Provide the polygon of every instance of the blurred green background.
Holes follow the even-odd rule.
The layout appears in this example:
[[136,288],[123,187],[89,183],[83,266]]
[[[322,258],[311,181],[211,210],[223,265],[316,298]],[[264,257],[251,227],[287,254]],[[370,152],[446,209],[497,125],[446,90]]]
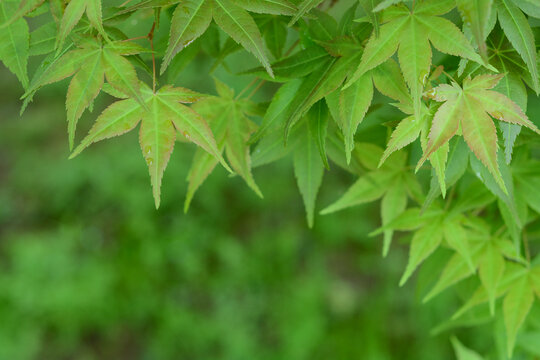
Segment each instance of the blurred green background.
[[[73,160],[69,160],[64,107],[65,85],[51,86],[39,94],[22,117],[18,117],[20,88],[14,77],[2,69],[0,80],[0,359],[345,359],[453,359],[447,332],[432,338],[430,330],[449,315],[458,303],[448,299],[421,306],[413,282],[401,289],[397,285],[406,261],[406,246],[397,244],[387,259],[380,258],[380,239],[365,235],[379,225],[378,205],[360,207],[331,216],[317,217],[314,229],[308,230],[302,203],[289,160],[255,170],[255,176],[266,198],[262,201],[237,178],[230,178],[220,169],[200,189],[187,216],[182,213],[187,173],[194,147],[178,143],[164,177],[161,209],[155,211],[146,166],[140,152],[136,132],[95,145]],[[329,204],[353,181],[351,176],[334,168],[324,182],[319,204]],[[93,114],[86,114],[80,125],[87,128],[103,104],[97,104]]]
[[[397,284],[406,263],[408,238],[397,240],[386,260],[381,257],[381,238],[366,235],[380,225],[378,203],[358,207],[326,217],[317,216],[314,228],[308,229],[289,158],[255,170],[255,177],[266,198],[261,200],[238,178],[231,178],[219,168],[197,193],[188,215],[182,213],[187,173],[194,150],[192,145],[178,143],[165,173],[160,210],[155,210],[146,165],[140,153],[136,132],[94,145],[72,161],[69,157],[64,106],[67,81],[42,89],[23,116],[19,117],[21,88],[13,75],[0,68],[0,360],[37,359],[187,359],[268,360],[363,359],[438,360],[455,359],[449,338],[454,333],[468,346],[487,353],[493,346],[492,323],[471,329],[432,331],[460,305],[459,294],[448,292],[423,306],[420,300],[425,289],[411,281],[401,289]],[[182,74],[177,84],[213,94],[210,59],[200,56]],[[335,167],[325,177],[318,203],[320,208],[336,199],[353,182],[353,177]],[[424,284],[432,282],[447,254],[434,255],[419,272]],[[77,134],[79,141],[97,115],[112,99],[101,94],[92,114],[84,114]],[[233,76],[221,67],[213,74],[240,91],[251,79]],[[241,63],[244,69],[256,63],[242,54],[233,54],[232,64]],[[259,100],[267,99],[269,87],[256,94]],[[155,35],[159,38],[166,39],[167,29]]]

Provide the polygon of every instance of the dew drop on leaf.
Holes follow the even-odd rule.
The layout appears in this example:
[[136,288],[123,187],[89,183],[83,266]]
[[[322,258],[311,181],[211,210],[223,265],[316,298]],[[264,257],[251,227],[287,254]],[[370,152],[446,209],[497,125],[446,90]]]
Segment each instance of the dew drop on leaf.
[[503,115],[502,113],[498,111],[494,111],[492,114],[493,117],[499,120],[503,120]]

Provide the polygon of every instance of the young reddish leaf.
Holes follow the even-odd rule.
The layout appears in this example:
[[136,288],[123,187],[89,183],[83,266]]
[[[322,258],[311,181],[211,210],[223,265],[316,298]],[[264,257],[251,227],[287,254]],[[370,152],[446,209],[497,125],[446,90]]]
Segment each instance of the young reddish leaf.
[[516,104],[502,94],[489,90],[495,86],[502,77],[498,75],[483,75],[472,79],[465,79],[462,90],[455,84],[451,87],[447,85],[441,85],[431,91],[430,96],[437,101],[445,101],[435,115],[427,146],[417,168],[435,151],[455,135],[460,125],[465,140],[478,159],[487,167],[503,191],[507,191],[497,163],[497,136],[495,127],[488,113],[499,120],[525,126],[538,133],[540,131],[526,116]]

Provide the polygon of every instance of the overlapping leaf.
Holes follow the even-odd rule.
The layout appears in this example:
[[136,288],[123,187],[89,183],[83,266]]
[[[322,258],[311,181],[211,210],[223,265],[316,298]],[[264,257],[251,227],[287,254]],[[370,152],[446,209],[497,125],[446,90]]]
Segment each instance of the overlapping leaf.
[[294,5],[285,0],[276,0],[272,1],[262,0],[245,0],[236,2],[229,0],[189,0],[179,3],[173,15],[168,45],[161,68],[161,73],[163,73],[174,56],[206,31],[212,19],[218,24],[220,28],[261,62],[270,76],[273,77],[273,72],[267,56],[267,50],[258,27],[251,16],[246,10],[262,13],[291,15],[296,9]]
[[57,49],[57,56],[61,51],[68,35],[79,21],[85,12],[92,26],[95,27],[105,38],[107,36],[102,23],[102,17],[101,0],[72,0],[66,7],[60,23],[60,27],[58,33],[55,46]]
[[29,31],[28,26],[25,20],[21,18],[11,21],[8,20],[16,18],[16,14],[18,9],[16,2],[0,1],[0,24],[5,24],[0,29],[0,60],[4,63],[6,67],[16,75],[24,88],[28,88],[28,82],[27,67],[29,52]]
[[[195,104],[194,108],[206,118],[215,136],[219,155],[224,151],[233,170],[244,179],[247,184],[261,198],[262,194],[253,177],[251,169],[251,159],[248,140],[251,135],[256,129],[256,125],[249,118],[246,112],[249,104],[242,100],[234,99],[234,92],[224,84],[216,79],[216,86],[219,96],[205,99]],[[188,209],[195,192],[213,170],[218,161],[215,157],[199,150],[195,155],[192,166],[188,175],[188,190],[184,210]]]
[[[374,201],[383,197],[381,211],[384,226],[390,222],[405,209],[407,202],[408,194],[415,193],[418,186],[415,179],[411,179],[409,174],[404,171],[406,156],[405,152],[397,152],[392,155],[384,165],[378,168],[376,164],[382,155],[382,150],[375,145],[367,144],[356,144],[360,147],[358,151],[365,153],[364,157],[369,157],[370,160],[363,160],[367,168],[372,170],[359,178],[347,191],[341,198],[321,211],[321,214],[329,214],[350,207]],[[383,255],[387,254],[389,249],[392,236],[392,229],[386,229],[385,234],[383,248]],[[372,163],[370,161],[376,161]]]

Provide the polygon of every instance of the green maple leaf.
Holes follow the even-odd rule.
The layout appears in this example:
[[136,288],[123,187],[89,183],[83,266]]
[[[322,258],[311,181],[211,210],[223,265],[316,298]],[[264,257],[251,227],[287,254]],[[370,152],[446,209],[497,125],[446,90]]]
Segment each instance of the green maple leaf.
[[[417,186],[417,182],[412,175],[406,172],[406,152],[396,152],[388,159],[386,163],[377,169],[377,161],[381,158],[383,150],[374,145],[370,144],[356,144],[359,149],[355,150],[363,154],[362,160],[367,168],[371,170],[355,182],[342,197],[321,211],[321,214],[329,214],[350,207],[374,201],[382,197],[381,215],[384,225],[387,224],[406,209],[408,194],[414,193]],[[383,249],[383,256],[387,255],[390,245],[392,237],[392,229],[385,229]],[[369,157],[369,161],[363,159]]]
[[[507,293],[512,284],[521,277],[526,276],[528,270],[521,264],[507,262],[505,265],[505,271],[497,286],[496,294],[496,298],[499,298]],[[489,296],[484,286],[480,285],[473,293],[469,299],[452,315],[452,319],[456,319],[460,317],[468,311],[479,305],[489,302]]]
[[[0,29],[5,28],[11,25],[19,20],[24,16],[41,6],[44,2],[44,0],[21,0],[17,8],[9,6],[11,11],[9,18],[0,18]],[[7,5],[8,1],[4,1],[4,5]],[[15,5],[15,3],[11,5]]]
[[[219,97],[212,97],[198,101],[193,108],[207,119],[216,139],[219,155],[224,151],[233,170],[242,177],[247,184],[261,198],[262,194],[253,177],[251,170],[251,157],[248,142],[250,136],[256,129],[256,125],[248,117],[247,112],[251,104],[244,100],[235,99],[233,91],[220,81],[215,79],[216,87],[218,91]],[[196,191],[210,174],[217,164],[216,158],[199,150],[195,154],[188,176],[188,189],[183,210],[187,211]]]
[[[406,97],[400,100],[398,106],[401,110],[411,115],[400,121],[392,133],[384,153],[380,160],[379,166],[381,166],[387,158],[394,152],[412,143],[419,137],[422,149],[425,149],[427,142],[427,138],[430,122],[433,117],[433,110],[422,103],[420,108],[422,113],[419,117],[414,114],[412,109],[413,105],[410,97]],[[448,145],[444,145],[430,156],[429,160],[434,170],[434,177],[437,179],[443,198],[446,192],[445,170],[449,149]],[[380,77],[389,77],[390,72],[386,69],[380,73]],[[404,80],[401,85],[405,88]]]
[[[183,1],[184,0],[143,0],[138,3],[127,7],[117,12],[114,16],[117,16],[126,14],[131,13],[138,10],[149,9],[153,9],[162,8],[167,6],[174,5]],[[128,2],[123,3],[128,5]]]
[[299,190],[302,196],[305,208],[308,226],[312,228],[314,221],[314,216],[315,204],[318,192],[322,182],[324,171],[324,166],[329,166],[326,157],[325,141],[326,135],[326,129],[329,115],[328,110],[324,101],[319,101],[306,113],[304,125],[296,133],[298,137],[294,151],[293,160],[294,172],[297,182]]
[[423,298],[425,303],[446,288],[475,273],[476,269],[480,268],[480,277],[491,298],[494,299],[494,292],[503,273],[504,267],[503,256],[522,262],[510,241],[496,238],[492,242],[490,232],[479,232],[470,223],[469,219],[462,214],[467,211],[481,207],[493,202],[494,198],[479,182],[476,186],[471,186],[459,196],[460,201],[454,202],[451,207],[443,207],[439,202],[423,210],[419,208],[411,208],[396,214],[391,221],[384,222],[382,227],[369,235],[376,235],[390,230],[409,231],[415,231],[410,246],[408,263],[400,281],[400,285],[404,284],[418,267],[426,259],[443,244],[455,251],[456,255],[449,260],[438,281],[428,294]]
[[469,27],[479,49],[480,54],[485,61],[487,60],[487,47],[485,41],[488,35],[489,30],[489,21],[491,14],[495,9],[492,10],[493,0],[457,0],[457,7],[465,23]]
[[294,4],[287,0],[236,0],[235,3],[241,7],[251,12],[259,13],[263,14],[282,15],[292,16],[296,13],[298,9]]
[[[504,296],[503,305],[503,315],[506,332],[506,342],[507,356],[511,359],[517,334],[525,321],[533,305],[534,299],[540,295],[540,266],[526,267],[508,261],[503,276],[500,277],[494,290],[494,296],[497,298]],[[490,301],[495,301],[490,296],[486,288],[482,286],[475,291],[471,297],[453,316],[454,319],[460,316],[472,308],[483,303]],[[513,256],[502,249],[504,256]]]
[[299,69],[298,73],[305,75],[299,79],[299,86],[296,93],[294,93],[290,99],[281,99],[281,97],[274,97],[273,103],[280,102],[280,108],[275,116],[265,116],[261,127],[252,142],[260,138],[269,127],[274,123],[283,124],[282,128],[285,133],[285,141],[287,141],[290,130],[308,111],[317,102],[336,90],[343,82],[352,68],[351,66],[359,55],[344,56],[336,57],[331,56],[321,48],[316,46],[307,51],[308,55],[307,59],[302,60],[302,53],[289,57],[278,62],[279,68],[278,78],[295,78],[293,69]]
[[404,0],[381,0],[378,5],[373,8],[373,11],[378,12],[379,12],[393,5],[395,5],[404,2]]
[[532,17],[539,18],[540,18],[540,3],[539,3],[535,0],[512,0],[513,3],[520,8],[523,12]]
[[271,123],[253,151],[253,165],[257,166],[267,164],[292,153],[294,173],[301,196],[304,204],[308,226],[313,227],[316,201],[319,189],[322,182],[325,167],[329,169],[326,147],[330,115],[325,101],[321,100],[314,104],[306,114],[295,124],[291,130],[290,138],[286,146],[284,146],[282,129],[287,118],[280,117],[281,110],[290,102],[291,94],[295,93],[300,85],[298,81],[292,81],[280,88],[275,97],[276,101],[271,104],[265,114],[265,118],[278,118],[277,121]]
[[0,59],[10,71],[14,73],[22,84],[25,90],[28,86],[27,66],[29,53],[29,29],[25,20],[20,17],[15,17],[18,9],[16,2],[0,1],[0,24],[4,23],[0,29]]
[[[471,247],[468,241],[468,233],[462,225],[464,219],[451,212],[447,213],[441,208],[437,206],[432,208],[418,219],[412,219],[408,216],[399,216],[394,218],[387,226],[382,228],[386,231],[390,229],[401,230],[405,228],[409,230],[416,229],[411,242],[408,262],[405,270],[400,280],[400,287],[406,282],[423,261],[429,257],[441,244],[444,240],[448,246],[457,252],[466,269],[456,268],[452,270],[463,270],[466,274],[473,273],[475,268],[473,264]],[[428,300],[442,290],[457,280],[453,278],[451,283],[448,283],[448,274],[444,274],[443,283],[438,285],[425,297],[424,301]],[[410,221],[405,223],[404,219]],[[452,272],[453,277],[457,275]],[[421,209],[416,209],[419,213]]]
[[213,19],[221,29],[260,61],[272,78],[273,74],[267,55],[267,51],[258,27],[253,19],[246,9],[251,11],[274,14],[289,14],[295,6],[284,0],[267,1],[263,0],[251,1],[246,0],[235,2],[228,0],[185,0],[178,5],[173,15],[168,45],[163,60],[160,73],[163,73],[175,55],[204,33]]
[[60,23],[60,27],[58,33],[55,46],[57,49],[57,56],[61,51],[65,40],[71,31],[79,21],[85,12],[92,26],[97,29],[104,38],[108,38],[102,23],[102,17],[101,0],[71,0],[66,7]]
[[540,87],[537,60],[537,55],[534,34],[525,16],[514,2],[507,0],[495,0],[499,22],[506,36],[526,64],[532,78],[532,87],[538,95],[540,92]]
[[[327,99],[330,104],[337,103],[337,111],[335,111],[338,115],[335,119],[342,132],[344,137],[345,149],[347,163],[350,163],[352,150],[354,149],[354,136],[359,125],[363,120],[372,102],[374,87],[383,94],[395,100],[406,106],[412,104],[405,82],[397,64],[392,59],[388,59],[387,61],[359,77],[350,87],[338,90],[327,96]],[[380,159],[382,163],[390,153],[385,152],[385,156]]]
[[128,42],[111,42],[104,45],[92,38],[85,38],[79,43],[79,47],[66,53],[58,59],[32,84],[23,97],[30,97],[42,86],[61,80],[74,74],[68,88],[66,99],[66,104],[70,150],[73,146],[77,122],[86,108],[90,106],[101,90],[105,79],[114,88],[118,91],[132,97],[145,106],[139,88],[139,83],[135,69],[123,55],[134,55],[146,50],[136,44]]
[[303,0],[298,6],[298,10],[294,17],[291,20],[287,26],[291,26],[295,24],[300,18],[320,4],[324,0]]
[[[260,15],[254,19],[260,28],[267,47],[275,59],[281,59],[283,54],[283,50],[286,43],[288,31],[285,21],[279,17],[276,16]],[[274,72],[274,76],[276,76],[274,67],[272,66]]]
[[150,174],[156,208],[160,205],[160,191],[163,174],[173,150],[178,132],[210,154],[225,167],[229,169],[222,157],[210,128],[202,116],[182,103],[189,103],[197,100],[203,96],[187,89],[166,85],[154,93],[144,84],[141,89],[145,107],[133,99],[118,100],[103,111],[88,134],[73,152],[69,158],[74,157],[91,144],[101,140],[121,135],[130,131],[140,122],[139,140],[142,152],[147,164]]
[[48,23],[41,26],[30,33],[29,55],[32,56],[47,54],[54,50],[54,45],[56,37],[56,31],[57,29],[55,23]]
[[504,273],[505,263],[503,256],[494,243],[488,243],[479,262],[479,277],[488,295],[491,315],[493,315],[495,310],[495,300],[499,283]]
[[401,69],[411,92],[414,103],[415,115],[420,115],[420,104],[424,86],[430,71],[432,54],[430,43],[441,52],[469,59],[481,63],[484,62],[458,28],[450,21],[439,16],[446,13],[455,7],[455,2],[451,0],[427,0],[422,2],[417,2],[413,9],[409,10],[405,5],[401,4],[390,7],[383,11],[381,19],[382,25],[379,30],[378,37],[375,30],[366,45],[359,65],[353,76],[346,83],[345,87],[351,86],[354,82],[366,72],[382,63],[397,51]]
[[518,331],[525,321],[533,304],[535,297],[535,288],[537,280],[538,267],[536,267],[535,272],[530,270],[524,275],[514,281],[503,301],[503,313],[506,332],[507,344],[507,354],[510,359],[512,357],[515,341]]
[[[526,204],[537,213],[540,214],[540,174],[535,170],[540,168],[540,162],[527,156],[517,156],[512,163],[512,173],[515,183],[515,193],[516,199],[519,199],[522,203]],[[535,169],[532,172],[531,169]]]
[[456,337],[452,337],[451,340],[453,348],[457,358],[457,360],[484,360],[484,358],[474,351],[464,346]]
[[485,165],[501,188],[506,192],[506,187],[502,178],[497,161],[497,136],[495,126],[490,116],[509,123],[525,126],[539,134],[540,130],[528,119],[519,106],[502,94],[491,90],[501,79],[503,75],[481,75],[472,79],[468,78],[464,80],[462,87],[455,83],[451,85],[443,84],[432,90],[429,95],[435,100],[444,103],[437,111],[434,117],[429,136],[429,140],[423,156],[419,163],[417,168],[421,166],[425,160],[453,137],[460,129],[467,144],[479,160]]

